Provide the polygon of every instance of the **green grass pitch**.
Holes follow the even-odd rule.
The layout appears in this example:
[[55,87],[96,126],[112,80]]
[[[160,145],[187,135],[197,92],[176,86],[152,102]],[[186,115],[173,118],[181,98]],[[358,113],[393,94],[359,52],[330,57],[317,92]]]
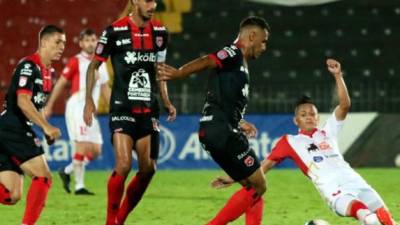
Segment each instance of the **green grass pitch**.
[[[204,224],[215,215],[234,191],[238,190],[239,186],[235,185],[227,189],[217,190],[210,188],[209,184],[211,179],[224,173],[217,170],[165,170],[157,172],[150,187],[139,205],[128,218],[126,225],[200,225]],[[360,223],[350,218],[342,218],[335,215],[329,210],[309,180],[297,170],[273,170],[267,175],[268,185],[268,190],[265,196],[266,202],[264,212],[263,225],[303,225],[308,219],[319,218],[327,220],[333,225],[356,225]],[[96,192],[96,196],[76,196],[64,192],[57,174],[54,173],[53,186],[50,192],[46,206],[37,225],[105,225],[106,185],[109,172],[97,171],[86,173],[87,188]],[[378,191],[398,221],[400,219],[400,169],[359,169],[360,174]],[[13,207],[0,205],[0,225],[12,225],[20,224],[23,212],[27,186],[31,181],[26,178],[23,200]],[[240,219],[231,224],[235,225],[244,224],[244,219]]]

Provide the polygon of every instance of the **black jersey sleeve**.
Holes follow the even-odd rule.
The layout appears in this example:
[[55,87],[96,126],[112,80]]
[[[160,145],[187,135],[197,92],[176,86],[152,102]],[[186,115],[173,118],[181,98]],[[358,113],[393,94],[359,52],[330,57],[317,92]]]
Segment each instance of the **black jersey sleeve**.
[[161,27],[157,27],[154,32],[154,40],[156,48],[155,47],[157,54],[157,62],[165,62],[166,60],[167,49],[167,45],[169,40],[169,37],[167,29],[163,26]]
[[21,61],[17,66],[14,75],[13,82],[15,82],[16,92],[18,94],[22,93],[26,93],[30,95],[32,95],[33,90],[34,86],[34,81],[35,77],[37,77],[36,73],[40,73],[39,72],[34,63],[29,61]]
[[233,45],[229,46],[227,46],[221,49],[220,50],[210,54],[209,57],[215,61],[220,69],[225,69],[227,70],[232,69],[236,67],[241,64],[242,60],[240,49]]
[[101,61],[106,61],[114,47],[113,35],[114,31],[113,27],[111,26],[110,26],[105,29],[100,37],[96,47],[95,56],[95,58]]

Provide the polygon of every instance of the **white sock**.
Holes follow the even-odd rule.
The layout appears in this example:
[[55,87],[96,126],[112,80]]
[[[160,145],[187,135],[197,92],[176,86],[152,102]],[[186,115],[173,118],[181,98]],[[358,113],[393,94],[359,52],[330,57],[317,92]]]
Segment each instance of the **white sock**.
[[74,166],[75,184],[75,190],[77,190],[85,187],[84,184],[84,180],[85,166],[83,162],[84,161],[80,161],[74,160]]
[[71,174],[74,168],[73,161],[65,167],[64,172],[67,174]]
[[[363,225],[381,225],[377,216],[375,213],[371,213],[367,215],[366,215],[363,219],[362,221]],[[359,211],[361,211],[360,209]]]

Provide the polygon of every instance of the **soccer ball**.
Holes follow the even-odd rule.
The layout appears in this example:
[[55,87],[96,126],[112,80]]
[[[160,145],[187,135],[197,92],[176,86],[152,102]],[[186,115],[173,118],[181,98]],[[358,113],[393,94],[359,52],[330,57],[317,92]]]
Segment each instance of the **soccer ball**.
[[304,224],[307,225],[330,225],[327,221],[320,219],[316,219],[309,221],[306,223]]

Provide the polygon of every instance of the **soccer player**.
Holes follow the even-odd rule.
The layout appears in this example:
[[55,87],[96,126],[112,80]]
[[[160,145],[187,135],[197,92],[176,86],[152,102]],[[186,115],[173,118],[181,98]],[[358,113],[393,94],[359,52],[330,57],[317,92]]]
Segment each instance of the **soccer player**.
[[[66,104],[66,110],[65,115],[69,138],[74,142],[75,151],[72,162],[59,170],[59,175],[63,183],[63,187],[67,193],[70,193],[70,174],[74,171],[75,183],[75,189],[74,193],[77,195],[91,195],[95,194],[85,188],[84,181],[85,168],[88,163],[96,158],[100,155],[103,141],[99,123],[96,118],[93,118],[93,125],[89,127],[85,123],[82,118],[85,99],[86,80],[87,68],[94,55],[94,51],[97,43],[97,37],[95,32],[91,29],[85,29],[81,31],[79,38],[79,44],[81,52],[70,58],[55,86],[45,107],[45,111],[49,117],[55,101],[59,97],[66,86],[71,82],[71,95]],[[110,98],[111,89],[108,85],[109,76],[107,71],[106,64],[103,64],[95,75],[96,82],[92,95],[97,108],[100,96],[104,99],[104,102],[108,103]]]
[[37,52],[22,59],[18,64],[14,72],[9,89],[5,98],[5,107],[0,116],[0,203],[5,204],[14,204],[20,199],[22,191],[22,173],[26,174],[33,178],[27,195],[26,206],[22,222],[23,225],[34,225],[38,219],[45,204],[48,192],[52,182],[51,174],[48,167],[40,141],[33,130],[31,125],[35,124],[42,128],[48,143],[50,144],[61,135],[60,129],[57,128],[48,123],[44,116],[40,111],[43,107],[52,89],[52,72],[51,63],[60,59],[65,47],[66,40],[65,35],[63,30],[53,25],[47,25],[42,28],[39,33],[39,46]]
[[214,53],[196,59],[177,69],[165,64],[158,66],[159,80],[167,80],[181,78],[206,69],[213,69],[209,77],[206,99],[200,120],[199,139],[211,156],[228,175],[243,185],[243,190],[236,196],[238,201],[232,201],[231,206],[236,211],[231,211],[227,214],[223,213],[214,219],[210,224],[226,224],[240,216],[244,210],[254,205],[262,208],[263,202],[261,198],[266,189],[265,180],[258,160],[254,152],[249,146],[247,137],[255,137],[257,130],[254,125],[245,121],[243,117],[248,100],[250,79],[248,70],[247,61],[258,58],[266,49],[270,29],[265,20],[259,17],[248,17],[241,22],[238,37],[235,42]]
[[[158,156],[158,145],[159,137],[158,118],[159,108],[157,98],[156,63],[165,62],[167,40],[168,34],[166,28],[152,18],[156,8],[156,0],[131,0],[132,8],[132,13],[116,21],[103,32],[95,51],[95,57],[90,64],[88,70],[86,92],[86,102],[84,110],[84,119],[87,125],[91,126],[95,105],[91,94],[94,84],[95,72],[104,61],[110,56],[115,74],[110,103],[110,127],[115,156],[115,167],[108,181],[107,225],[123,224],[129,214],[139,202],[148,186],[156,170],[156,160]],[[176,111],[168,99],[166,82],[162,81],[158,84],[163,102],[169,113],[169,120],[175,119]],[[124,198],[121,202],[124,191],[125,180],[131,169],[132,159],[132,149],[136,150],[138,161],[138,171],[126,189]]]
[[[329,58],[326,62],[329,71],[335,80],[336,84],[337,96],[340,102],[330,117],[321,129],[317,128],[319,121],[318,111],[315,105],[310,98],[304,98],[299,101],[295,109],[294,123],[298,126],[300,132],[296,135],[283,135],[270,154],[262,163],[261,167],[265,174],[274,166],[287,158],[292,159],[307,177],[310,178],[314,185],[331,209],[338,215],[348,217],[352,217],[358,220],[364,225],[396,225],[394,221],[380,196],[359,174],[354,171],[344,159],[339,150],[337,139],[351,105],[350,100],[345,83],[342,76],[341,66],[339,62]],[[221,177],[213,181],[213,187],[219,187],[226,186],[234,182],[231,178]],[[261,224],[262,210],[248,215],[246,212],[246,220],[253,218],[253,222],[256,218],[258,223],[246,223],[247,225],[252,224]],[[255,210],[249,207],[249,213]]]

